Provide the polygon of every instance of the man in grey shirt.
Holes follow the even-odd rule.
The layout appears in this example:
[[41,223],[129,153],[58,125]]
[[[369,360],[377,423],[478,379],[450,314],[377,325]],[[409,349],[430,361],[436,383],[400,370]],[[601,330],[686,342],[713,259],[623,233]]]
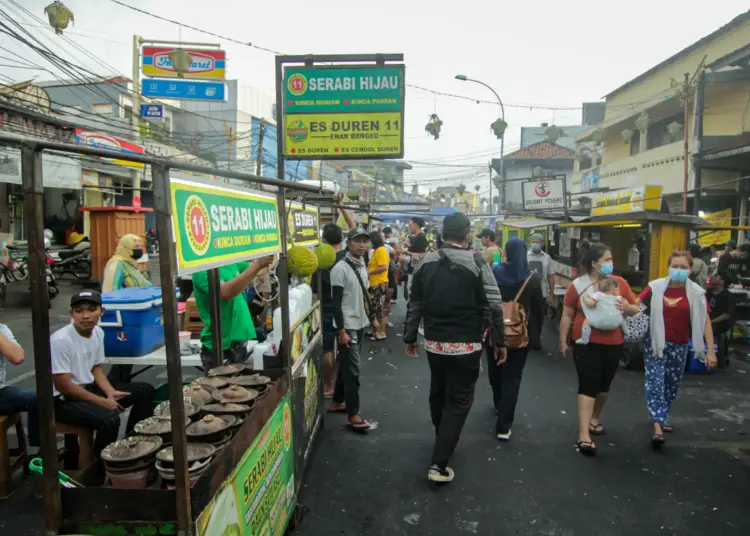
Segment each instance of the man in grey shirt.
[[[531,246],[527,254],[528,262],[530,270],[540,275],[542,282],[542,294],[546,301],[548,306],[555,307],[554,285],[555,287],[555,263],[547,253],[543,251],[544,237],[538,233],[534,233],[531,237]],[[541,349],[540,343],[544,317],[529,319],[531,327],[535,330],[535,336],[530,339],[533,341],[532,348],[537,350]]]
[[333,297],[333,313],[339,347],[339,365],[333,395],[333,402],[328,412],[348,413],[348,426],[353,430],[360,433],[367,433],[371,426],[359,414],[359,399],[361,350],[365,329],[371,325],[365,305],[365,300],[370,300],[367,291],[369,287],[368,271],[363,258],[368,249],[370,241],[369,233],[363,227],[357,227],[348,233],[346,257],[331,269],[330,278]]
[[15,386],[6,386],[6,360],[13,365],[20,365],[24,360],[25,356],[24,351],[16,341],[10,329],[5,324],[0,324],[0,416],[23,411],[28,412],[28,431],[30,448],[26,450],[30,455],[38,452],[39,442],[39,423],[36,393],[34,389]]

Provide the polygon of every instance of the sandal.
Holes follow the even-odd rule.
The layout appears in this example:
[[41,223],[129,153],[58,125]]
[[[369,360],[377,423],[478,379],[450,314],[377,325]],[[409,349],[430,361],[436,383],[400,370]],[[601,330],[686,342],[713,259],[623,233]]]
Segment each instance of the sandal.
[[663,424],[662,427],[662,431],[666,433],[672,433],[674,430],[673,426],[665,424]]
[[370,424],[360,418],[360,421],[350,421],[345,425],[352,430],[360,434],[367,434],[371,428]]
[[592,441],[585,441],[579,440],[576,444],[577,449],[582,455],[592,456],[596,455],[596,447]]
[[662,434],[654,434],[651,439],[651,443],[654,448],[661,448],[665,443],[666,442]]
[[589,428],[589,430],[590,434],[594,435],[599,436],[605,435],[605,430],[602,424],[600,423],[596,424],[590,423]]
[[347,411],[346,406],[340,407],[330,406],[327,411],[329,413],[346,413]]
[[323,394],[324,398],[327,399],[332,399],[334,391],[332,390],[325,390]]

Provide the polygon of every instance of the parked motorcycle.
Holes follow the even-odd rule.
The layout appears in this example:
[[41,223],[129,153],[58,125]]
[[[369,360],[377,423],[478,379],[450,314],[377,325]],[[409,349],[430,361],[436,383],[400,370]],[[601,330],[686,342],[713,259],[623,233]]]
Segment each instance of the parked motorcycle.
[[49,252],[49,244],[45,240],[45,245],[47,249],[47,254],[46,261],[51,269],[52,273],[61,276],[67,273],[71,274],[76,278],[80,280],[90,280],[92,273],[92,269],[91,246],[88,238],[84,238],[76,244],[58,252],[59,260],[53,259]]
[[150,255],[155,255],[158,251],[159,247],[159,243],[156,237],[156,232],[154,228],[150,228],[146,237],[147,239],[147,253]]

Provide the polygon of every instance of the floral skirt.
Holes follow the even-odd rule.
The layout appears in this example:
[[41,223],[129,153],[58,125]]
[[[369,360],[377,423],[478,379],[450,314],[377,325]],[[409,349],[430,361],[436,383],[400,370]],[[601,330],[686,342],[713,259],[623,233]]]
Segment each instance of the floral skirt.
[[383,318],[387,312],[387,298],[388,284],[380,284],[369,288],[369,292],[371,297],[374,308],[372,312],[375,318]]

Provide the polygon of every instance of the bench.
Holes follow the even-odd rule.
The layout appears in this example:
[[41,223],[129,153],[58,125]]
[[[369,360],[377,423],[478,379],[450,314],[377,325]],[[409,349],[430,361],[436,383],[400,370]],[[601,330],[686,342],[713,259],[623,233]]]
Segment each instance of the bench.
[[[25,433],[20,413],[15,413],[8,415],[0,415],[0,499],[8,498],[13,493],[12,488],[13,476],[15,472],[22,468],[27,475],[30,472],[26,464],[27,452],[26,434]],[[10,449],[8,439],[8,431],[15,426],[18,446]]]

